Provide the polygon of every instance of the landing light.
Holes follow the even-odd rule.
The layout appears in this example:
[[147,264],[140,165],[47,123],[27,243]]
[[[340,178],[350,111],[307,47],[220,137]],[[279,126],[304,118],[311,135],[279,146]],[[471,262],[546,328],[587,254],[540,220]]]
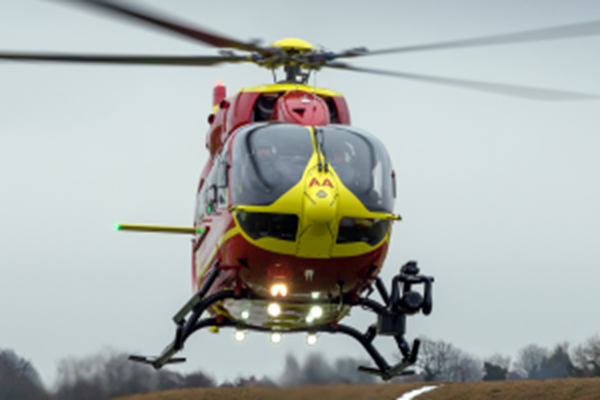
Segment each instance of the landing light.
[[284,284],[274,284],[271,288],[271,295],[275,297],[278,296],[284,297],[287,295],[288,289],[287,291],[287,286]]
[[270,339],[273,344],[277,344],[281,342],[282,340],[282,334],[278,332],[273,332]]
[[276,303],[270,303],[267,309],[268,314],[273,317],[276,317],[280,315],[281,311],[281,307]]
[[238,342],[240,342],[244,341],[246,337],[246,333],[244,331],[240,330],[236,330],[234,335],[234,339]]
[[323,309],[319,306],[313,306],[310,310],[310,315],[311,315],[315,318],[320,318],[323,314]]
[[320,294],[320,292],[311,292],[311,298],[316,300],[317,299],[319,298]]
[[249,317],[249,311],[246,310],[241,313],[241,317],[242,319],[247,320]]
[[307,344],[310,346],[312,346],[316,344],[318,340],[317,335],[315,334],[308,334],[306,340]]

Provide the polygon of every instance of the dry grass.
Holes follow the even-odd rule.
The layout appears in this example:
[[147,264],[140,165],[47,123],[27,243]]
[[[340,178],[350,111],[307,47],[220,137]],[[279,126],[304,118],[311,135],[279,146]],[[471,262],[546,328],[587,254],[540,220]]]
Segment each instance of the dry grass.
[[442,387],[419,396],[417,400],[458,400],[467,399],[496,400],[500,399],[523,400],[565,400],[569,399],[584,400],[600,399],[600,378],[584,378],[578,379],[571,378],[567,379],[539,380],[477,382],[465,384],[457,383],[447,383]]
[[359,385],[336,385],[310,386],[294,388],[263,388],[259,387],[243,388],[226,388],[192,389],[159,392],[119,398],[119,400],[225,400],[304,400],[334,399],[353,400],[394,400],[406,392],[424,386],[423,382],[403,384]]
[[[345,385],[311,386],[295,388],[226,388],[192,389],[160,392],[119,398],[119,400],[264,400],[284,399],[289,400],[317,400],[321,399],[334,400],[395,400],[404,393],[427,385],[425,382],[415,383],[367,385]],[[436,389],[418,396],[417,400],[456,400],[469,399],[486,400],[509,399],[519,400],[523,399],[532,400],[540,399],[549,400],[585,400],[600,399],[600,378],[586,378],[584,379],[559,379],[555,380],[484,382],[464,383],[445,383]]]

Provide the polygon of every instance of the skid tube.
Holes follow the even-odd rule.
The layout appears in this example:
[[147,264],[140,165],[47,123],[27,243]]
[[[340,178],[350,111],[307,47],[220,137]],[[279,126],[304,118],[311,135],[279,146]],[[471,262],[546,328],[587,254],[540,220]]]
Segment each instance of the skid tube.
[[[404,338],[407,316],[422,311],[426,316],[432,311],[432,277],[420,275],[415,262],[411,261],[402,267],[399,274],[393,278],[391,295],[389,295],[380,277],[375,278],[375,286],[382,299],[383,304],[368,298],[372,288],[368,292],[367,296],[354,299],[349,296],[341,296],[336,299],[330,299],[331,303],[343,305],[358,306],[375,313],[378,317],[377,323],[369,326],[364,333],[348,325],[337,323],[317,324],[305,327],[276,330],[282,334],[305,332],[312,334],[319,333],[345,334],[357,340],[367,352],[378,368],[359,366],[360,371],[380,376],[384,380],[388,380],[396,376],[413,374],[415,372],[405,370],[416,362],[420,344],[419,339],[415,339],[411,347]],[[214,267],[202,287],[173,318],[177,325],[175,338],[158,357],[132,355],[128,358],[133,361],[150,364],[157,370],[167,364],[184,362],[185,358],[173,356],[183,348],[186,340],[196,331],[210,327],[224,328],[229,327],[244,330],[263,332],[274,332],[273,328],[249,324],[239,320],[217,317],[200,318],[207,309],[216,303],[228,299],[270,300],[245,291],[226,290],[204,297],[220,273],[219,267]],[[373,339],[379,335],[393,337],[403,357],[399,363],[390,366],[373,344]],[[424,284],[423,296],[411,288],[416,284]],[[282,304],[293,304],[298,302],[282,300]],[[185,316],[191,312],[190,318],[186,321]]]

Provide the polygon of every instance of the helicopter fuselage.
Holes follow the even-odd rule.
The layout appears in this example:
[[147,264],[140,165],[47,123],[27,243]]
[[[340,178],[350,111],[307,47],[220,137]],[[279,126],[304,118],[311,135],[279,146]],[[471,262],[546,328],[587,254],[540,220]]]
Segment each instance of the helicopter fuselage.
[[[206,141],[211,157],[203,170],[198,191],[195,224],[197,231],[193,244],[193,291],[197,292],[214,267],[222,272],[208,294],[228,289],[251,291],[257,298],[228,300],[215,304],[210,311],[226,318],[283,330],[312,324],[337,321],[348,313],[349,306],[338,307],[334,300],[343,296],[359,296],[380,272],[388,247],[392,220],[399,218],[392,213],[394,178],[389,158],[382,144],[374,137],[349,125],[349,113],[343,97],[336,92],[293,84],[276,84],[244,89],[231,99],[226,99],[221,85],[215,88],[213,113],[208,117],[211,124]],[[278,304],[279,310],[275,315],[268,310],[272,303]],[[311,311],[316,304],[320,309],[316,316]]]

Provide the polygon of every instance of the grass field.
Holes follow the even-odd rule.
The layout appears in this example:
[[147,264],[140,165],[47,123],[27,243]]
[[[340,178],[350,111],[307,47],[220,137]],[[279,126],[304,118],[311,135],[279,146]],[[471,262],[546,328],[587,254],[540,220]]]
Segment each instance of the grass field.
[[[293,388],[226,388],[192,389],[159,392],[118,398],[120,400],[263,400],[285,399],[290,400],[394,400],[409,391],[431,384],[419,382],[415,383],[364,385],[344,385],[312,386]],[[431,391],[417,396],[417,400],[507,399],[524,400],[538,399],[551,400],[583,400],[600,399],[600,378],[586,378],[576,379],[506,381],[461,383],[433,383],[441,386]]]

